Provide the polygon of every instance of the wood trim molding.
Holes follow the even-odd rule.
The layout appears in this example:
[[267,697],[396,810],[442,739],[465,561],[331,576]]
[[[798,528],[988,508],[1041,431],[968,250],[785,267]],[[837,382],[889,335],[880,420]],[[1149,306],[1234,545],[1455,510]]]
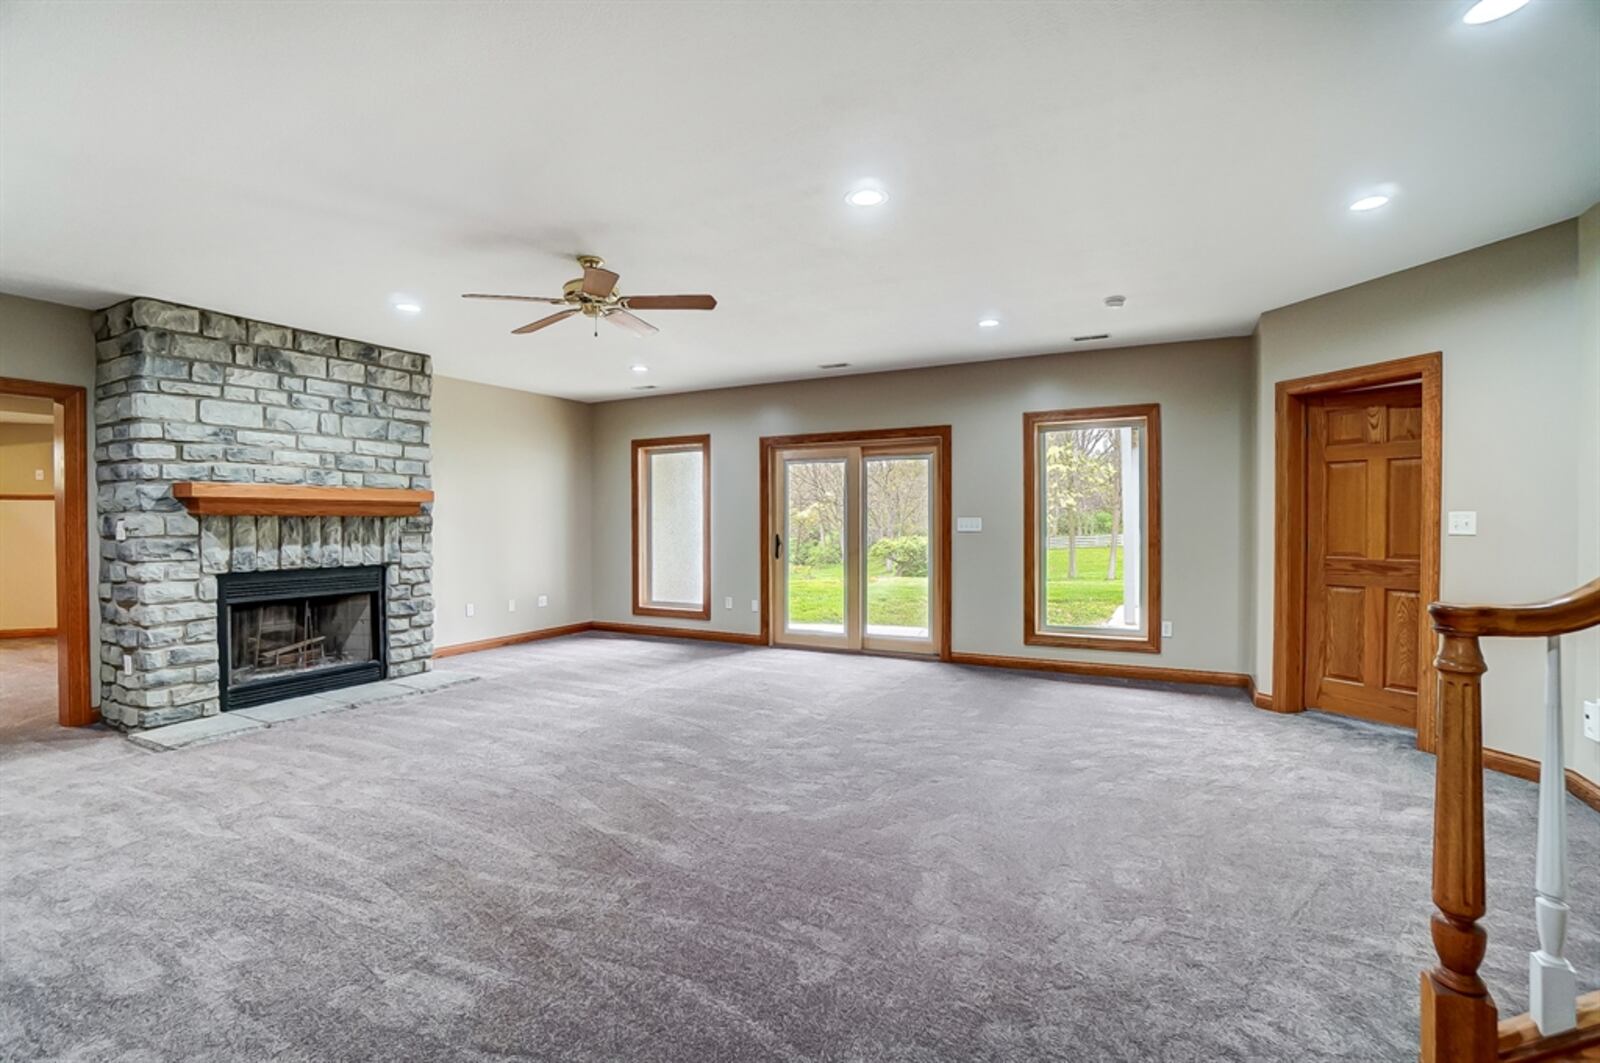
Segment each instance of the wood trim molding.
[[500,648],[507,646],[577,634],[591,629],[592,623],[587,621],[566,625],[532,630],[463,643],[458,643],[437,647],[432,655],[436,659]]
[[172,485],[172,494],[190,514],[197,516],[267,515],[288,516],[408,516],[422,514],[424,505],[434,500],[434,492],[427,490],[206,482],[179,482]]
[[[1031,412],[1023,413],[1023,642],[1032,645],[1148,653],[1160,653],[1161,545],[1161,458],[1160,405],[1155,403]],[[1042,425],[1077,421],[1090,421],[1143,418],[1146,424],[1145,441],[1145,529],[1144,572],[1146,587],[1147,633],[1142,639],[1090,634],[1069,634],[1041,630],[1039,617],[1038,556],[1039,547],[1038,478],[1036,434]]]
[[771,605],[773,530],[771,526],[772,496],[771,470],[774,452],[787,448],[830,445],[878,445],[933,441],[936,447],[938,472],[934,520],[941,533],[937,538],[934,562],[936,569],[934,610],[938,618],[937,656],[940,660],[951,661],[952,588],[951,584],[954,525],[952,503],[952,429],[950,424],[899,428],[807,433],[759,438],[759,592],[760,626],[759,645],[773,645]]
[[[705,620],[710,620],[712,595],[711,545],[712,523],[711,438],[709,434],[633,439],[630,452],[631,463],[632,589],[632,615]],[[700,608],[675,608],[646,603],[644,595],[644,577],[647,561],[643,551],[641,493],[644,482],[642,469],[645,451],[663,448],[686,449],[697,446],[703,453],[702,516],[702,577],[703,599]]]
[[49,493],[0,493],[0,501],[53,501],[55,497],[54,492]]
[[[1439,598],[1441,531],[1442,395],[1442,353],[1432,353],[1278,382],[1275,389],[1274,584],[1272,702],[1275,711],[1296,712],[1304,710],[1305,615],[1306,407],[1309,398],[1329,393],[1420,381],[1422,389],[1422,494],[1424,505],[1420,559],[1420,601],[1430,604]],[[1436,671],[1434,663],[1436,641],[1427,609],[1419,609],[1418,626],[1419,670],[1417,692],[1417,748],[1432,752],[1436,741]]]
[[[1485,747],[1482,752],[1483,764],[1485,768],[1533,782],[1538,782],[1540,771],[1540,762],[1523,756]],[[1564,772],[1567,792],[1596,811],[1600,813],[1600,785],[1568,767]]]
[[87,434],[87,395],[83,387],[0,376],[0,393],[48,398],[60,409],[55,420],[55,474],[54,478],[57,618],[58,720],[63,726],[86,726],[98,722],[99,714],[92,704],[89,612]]
[[16,639],[49,637],[58,635],[58,627],[38,627],[34,628],[17,628],[0,630],[0,639]]
[[758,646],[765,644],[761,636],[753,633],[728,632],[714,630],[602,621],[594,621],[590,626],[594,631],[621,634],[707,641],[732,644]]
[[1250,677],[1243,673],[1213,671],[1115,663],[1075,661],[957,652],[950,657],[951,664],[1049,672],[1091,677],[1125,679],[1227,687],[1249,690],[1251,683]]

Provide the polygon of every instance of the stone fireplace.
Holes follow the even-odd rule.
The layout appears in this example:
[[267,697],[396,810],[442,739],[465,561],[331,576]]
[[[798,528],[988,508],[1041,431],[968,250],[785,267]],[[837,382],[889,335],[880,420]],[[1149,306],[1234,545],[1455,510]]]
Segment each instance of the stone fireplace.
[[130,729],[155,727],[283,697],[427,670],[432,658],[431,502],[399,506],[370,499],[388,494],[431,498],[431,359],[423,355],[147,299],[134,299],[95,315],[98,358],[95,419],[101,550],[101,713],[105,721]]

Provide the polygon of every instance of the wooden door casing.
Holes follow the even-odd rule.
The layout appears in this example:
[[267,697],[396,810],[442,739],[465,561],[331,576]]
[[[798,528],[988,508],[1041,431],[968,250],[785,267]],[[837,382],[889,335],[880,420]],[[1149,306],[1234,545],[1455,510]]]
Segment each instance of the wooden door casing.
[[1404,726],[1416,726],[1418,684],[1423,672],[1419,636],[1423,510],[1422,392],[1418,384],[1316,396],[1308,402],[1306,462],[1306,659],[1304,701],[1307,706]]

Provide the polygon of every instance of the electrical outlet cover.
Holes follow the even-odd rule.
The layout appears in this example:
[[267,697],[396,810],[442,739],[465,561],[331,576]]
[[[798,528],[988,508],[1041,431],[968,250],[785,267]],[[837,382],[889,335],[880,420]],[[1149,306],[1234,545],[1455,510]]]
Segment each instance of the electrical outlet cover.
[[539,607],[548,607],[548,595],[540,595],[538,598],[537,603]]
[[1585,737],[1590,740],[1600,742],[1600,701],[1591,701],[1584,701],[1583,714],[1583,724]]

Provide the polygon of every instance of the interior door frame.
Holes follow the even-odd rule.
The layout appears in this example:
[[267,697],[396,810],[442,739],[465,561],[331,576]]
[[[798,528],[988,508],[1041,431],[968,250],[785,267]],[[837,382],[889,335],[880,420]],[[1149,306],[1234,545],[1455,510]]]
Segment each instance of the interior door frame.
[[953,527],[951,500],[952,470],[951,466],[952,430],[950,425],[768,436],[759,438],[759,500],[760,511],[759,570],[760,643],[773,646],[775,633],[772,622],[772,554],[773,462],[776,451],[805,446],[860,446],[870,448],[895,444],[932,443],[937,467],[937,480],[934,490],[934,523],[939,532],[934,547],[934,601],[930,603],[930,616],[936,623],[935,643],[939,660],[951,660],[951,562]]
[[91,700],[87,499],[86,388],[0,376],[0,393],[47,398],[61,407],[59,438],[55,453],[55,585],[57,620],[57,699],[59,724],[72,727],[93,725],[100,717]]
[[1304,693],[1306,612],[1307,416],[1308,400],[1328,393],[1420,382],[1422,393],[1422,498],[1424,507],[1420,551],[1418,640],[1420,664],[1417,697],[1417,747],[1432,752],[1436,736],[1434,642],[1427,605],[1439,599],[1441,536],[1442,403],[1442,352],[1431,353],[1278,382],[1276,386],[1275,423],[1274,594],[1273,681],[1269,707],[1278,712],[1299,712],[1305,709]]

